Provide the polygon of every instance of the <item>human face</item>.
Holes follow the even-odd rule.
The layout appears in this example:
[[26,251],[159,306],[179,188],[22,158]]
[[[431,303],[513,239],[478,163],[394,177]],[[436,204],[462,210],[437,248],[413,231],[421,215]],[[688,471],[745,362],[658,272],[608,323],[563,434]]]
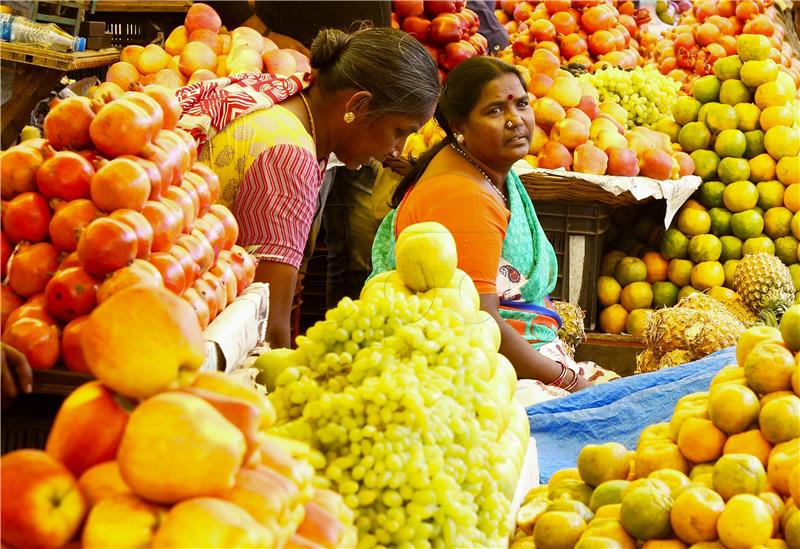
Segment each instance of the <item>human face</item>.
[[357,115],[356,119],[348,130],[350,135],[341,141],[340,145],[335,151],[336,157],[350,169],[356,169],[360,166],[368,163],[371,159],[382,160],[391,156],[394,151],[401,153],[404,147],[407,137],[420,129],[425,122],[432,117],[432,112],[424,116],[412,117],[401,115],[385,115],[373,118]]
[[529,102],[528,94],[515,74],[505,74],[486,84],[478,101],[465,122],[455,129],[464,136],[463,146],[475,159],[500,172],[506,171],[517,161],[525,157],[529,150],[535,122],[534,115]]

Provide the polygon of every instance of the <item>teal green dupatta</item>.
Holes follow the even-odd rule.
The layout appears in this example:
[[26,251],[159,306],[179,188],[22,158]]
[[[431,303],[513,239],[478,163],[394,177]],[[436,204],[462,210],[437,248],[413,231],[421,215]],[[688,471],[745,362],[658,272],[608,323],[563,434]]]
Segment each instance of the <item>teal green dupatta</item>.
[[[546,308],[547,296],[555,288],[557,277],[557,261],[555,253],[540,224],[531,200],[520,179],[512,170],[506,180],[508,202],[511,215],[503,243],[502,258],[520,272],[528,280],[521,288],[522,302],[503,302],[499,312],[503,318],[514,321],[515,326],[525,325],[523,336],[536,348],[556,339],[556,330],[551,319],[555,313]],[[383,220],[376,235],[372,249],[372,273],[370,277],[395,268],[395,220],[396,210],[392,210]],[[552,317],[545,322],[537,321],[544,316]]]

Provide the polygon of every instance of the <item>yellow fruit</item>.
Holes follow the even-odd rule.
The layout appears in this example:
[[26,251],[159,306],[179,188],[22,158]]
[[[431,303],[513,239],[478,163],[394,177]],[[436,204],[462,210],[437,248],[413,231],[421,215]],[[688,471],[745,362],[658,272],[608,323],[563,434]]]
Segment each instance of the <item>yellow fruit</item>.
[[588,537],[583,534],[580,539],[573,549],[622,549],[623,545],[616,541],[607,537],[589,536]]
[[600,274],[603,276],[612,276],[617,263],[627,255],[625,253],[619,250],[614,250],[607,253],[601,260],[601,269]]
[[800,183],[789,184],[785,190],[784,195],[784,206],[794,213],[800,211]]
[[771,535],[773,536],[779,531],[780,525],[780,519],[784,509],[784,505],[780,495],[774,492],[768,492],[766,491],[761,493],[758,497],[768,505],[773,515],[773,529]]
[[568,512],[550,511],[542,514],[536,522],[533,532],[534,541],[537,549],[570,549],[576,544],[586,527],[585,521],[576,513]]
[[774,399],[764,405],[759,415],[759,426],[766,439],[775,444],[796,438],[800,438],[800,397],[790,395]]
[[755,103],[762,111],[771,106],[781,106],[787,103],[794,95],[794,90],[790,90],[789,87],[785,86],[781,82],[775,81],[765,83],[761,85],[756,89],[755,98]]
[[766,468],[773,446],[763,435],[759,429],[754,429],[747,431],[732,435],[728,438],[723,449],[723,454],[747,454],[755,456]]
[[714,491],[704,487],[690,487],[683,491],[675,500],[670,515],[670,520],[673,531],[683,541],[690,544],[717,539],[717,530],[716,526],[718,519],[725,507],[723,499]]
[[768,153],[762,153],[749,160],[750,174],[750,180],[754,182],[758,182],[774,180],[776,176],[776,171],[777,163]]
[[737,362],[741,368],[744,366],[748,355],[755,346],[765,341],[776,342],[782,342],[782,337],[780,331],[776,328],[760,325],[749,328],[742,333],[737,342],[736,349],[736,354]]
[[756,545],[765,543],[770,539],[773,523],[772,514],[768,505],[757,497],[750,494],[739,494],[728,501],[717,522],[717,528],[720,540],[728,549],[749,549]]
[[665,422],[650,425],[641,431],[637,444],[637,451],[653,443],[667,442],[671,442],[670,435],[670,428],[669,423]]
[[579,454],[577,464],[580,475],[583,481],[590,486],[597,486],[607,481],[614,480],[623,480],[627,478],[629,470],[629,464],[627,458],[627,449],[619,443],[610,442],[598,445],[590,444],[585,446]]
[[623,491],[628,488],[630,482],[626,480],[617,479],[603,482],[597,486],[592,494],[589,505],[591,510],[597,512],[600,508],[621,503]]
[[629,312],[635,309],[646,309],[651,306],[653,297],[652,289],[649,283],[645,282],[633,282],[623,288],[620,297],[620,302]]
[[578,80],[571,76],[569,77],[559,77],[554,80],[548,92],[547,96],[556,100],[562,107],[567,108],[574,107],[579,104],[582,94]]
[[758,192],[755,184],[747,180],[741,180],[728,184],[723,192],[723,201],[727,209],[733,212],[741,212],[755,207],[758,201]]
[[758,61],[765,60],[769,57],[771,46],[768,38],[764,36],[756,34],[742,34],[737,37],[736,49],[738,55],[743,62],[754,60]]
[[619,334],[625,331],[628,312],[621,304],[615,304],[607,307],[600,312],[599,321],[600,328],[604,333]]
[[762,464],[756,457],[748,454],[726,454],[719,459],[714,466],[712,474],[713,489],[720,494],[725,501],[738,494],[758,494],[762,492],[766,484],[766,473]]
[[652,309],[632,309],[629,314],[626,321],[626,333],[636,337],[642,337],[645,331],[647,320],[651,313],[653,312]]
[[642,282],[646,280],[647,274],[647,268],[645,262],[636,257],[623,257],[616,265],[614,271],[614,276],[620,283],[624,287],[636,282]]
[[622,290],[622,287],[614,277],[610,276],[599,276],[597,284],[597,293],[599,302],[605,307],[607,307],[619,303]]
[[683,422],[680,428],[677,441],[678,448],[686,459],[696,463],[714,461],[722,455],[724,445],[727,439],[726,434],[707,419],[695,418],[690,418]]
[[777,160],[787,156],[797,156],[800,149],[800,130],[793,127],[780,126],[776,126],[766,131],[764,138],[764,146],[766,150],[771,156]]
[[635,539],[625,530],[619,520],[609,519],[600,519],[596,518],[588,524],[582,536],[582,539],[593,537],[599,537],[611,539],[615,541],[625,549],[636,549]]
[[646,478],[660,480],[667,484],[673,497],[677,497],[684,489],[691,485],[692,482],[687,475],[679,471],[671,469],[660,469],[653,472]]
[[797,184],[800,183],[800,157],[796,156],[786,156],[779,160],[776,167],[776,175],[779,181],[785,185]]
[[641,549],[684,549],[687,547],[684,543],[679,540],[675,539],[669,539],[665,540],[650,540],[645,542],[641,545]]
[[752,348],[744,363],[745,375],[748,384],[756,393],[763,394],[789,390],[791,386],[791,377],[794,367],[794,358],[791,352],[778,342],[764,341]]
[[414,292],[424,292],[436,287],[445,287],[452,278],[457,266],[457,254],[455,241],[447,228],[437,222],[425,222],[412,225],[403,230],[397,239],[395,252],[397,268],[404,283]]
[[647,482],[627,491],[623,498],[620,513],[620,521],[624,528],[634,537],[641,540],[660,539],[668,537],[671,533],[670,512],[673,502],[668,490],[662,481],[655,480],[648,480]]
[[[619,520],[620,515],[621,503],[614,504],[610,504],[604,505],[598,508],[595,512],[595,518],[601,519],[602,518],[609,518]],[[621,496],[620,499],[621,502]]]
[[660,469],[674,469],[688,474],[689,467],[687,462],[679,450],[676,444],[668,442],[649,445],[640,450],[637,450],[635,465],[636,474],[638,478],[643,478],[648,477],[651,473]]
[[693,208],[683,208],[679,214],[677,221],[679,230],[685,235],[689,237],[708,233],[711,227],[711,219],[708,212]]
[[744,381],[744,370],[735,364],[730,364],[723,367],[712,379],[710,385],[710,389],[718,385],[725,383],[734,383],[742,385],[747,385]]
[[[797,462],[793,468],[790,473],[788,481],[789,481],[789,492],[792,498],[796,502],[800,502],[800,462]],[[769,470],[768,473],[769,476]]]
[[791,107],[787,104],[768,107],[762,111],[759,122],[762,130],[766,131],[775,126],[792,126],[794,117]]
[[748,429],[759,418],[760,406],[757,395],[747,387],[731,384],[723,384],[713,388],[709,396],[709,416],[713,423],[723,431],[730,435],[742,432]]
[[794,304],[784,314],[781,320],[779,328],[785,344],[793,352],[800,352],[800,305]]
[[580,475],[577,468],[567,468],[556,471],[550,478],[548,482],[551,485],[559,484],[558,483],[563,480],[576,480],[580,481],[581,479]]
[[588,506],[593,492],[592,487],[579,480],[568,479],[564,479],[555,484],[551,483],[548,484],[548,496],[550,500],[558,499],[564,497],[582,502]]
[[784,496],[791,495],[791,474],[798,462],[798,456],[800,456],[800,439],[796,438],[785,442],[777,444],[773,449],[770,455],[767,467],[767,478],[769,482],[778,492]]
[[717,286],[722,286],[725,281],[725,276],[722,264],[717,261],[704,261],[697,264],[693,269],[690,275],[691,285],[695,288],[702,291]]

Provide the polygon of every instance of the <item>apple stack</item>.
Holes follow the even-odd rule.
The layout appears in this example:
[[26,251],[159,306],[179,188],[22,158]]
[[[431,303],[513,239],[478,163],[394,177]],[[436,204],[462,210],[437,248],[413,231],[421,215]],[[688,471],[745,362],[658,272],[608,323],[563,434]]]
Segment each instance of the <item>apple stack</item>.
[[312,453],[306,445],[264,433],[275,421],[276,413],[266,396],[221,372],[198,372],[205,358],[202,332],[194,311],[186,302],[164,288],[133,287],[113,295],[89,315],[81,341],[90,371],[98,378],[77,388],[61,405],[44,450],[23,449],[6,454],[0,462],[2,501],[1,522],[3,547],[60,547],[74,541],[85,547],[285,547],[354,547],[357,540],[351,512],[337,493],[313,488],[314,468],[308,460]]
[[171,91],[155,84],[142,92],[129,92],[105,105],[80,96],[63,100],[53,108],[43,123],[47,139],[31,139],[2,153],[2,276],[9,279],[2,287],[3,341],[23,351],[33,368],[52,368],[60,356],[70,370],[86,372],[86,365],[78,343],[89,312],[121,289],[135,285],[167,288],[192,306],[203,328],[254,280],[256,260],[235,244],[239,227],[230,210],[214,203],[219,193],[219,181],[214,171],[196,160],[196,144],[189,134],[175,127],[180,107]]
[[177,27],[168,36],[163,47],[153,43],[144,47],[137,45],[127,46],[122,50],[120,60],[109,68],[105,82],[99,90],[103,93],[110,93],[115,97],[140,85],[160,84],[172,89],[197,82],[246,72],[265,72],[284,75],[310,71],[309,59],[301,53],[290,49],[281,49],[271,40],[250,27],[239,27],[229,32],[222,27],[220,18],[213,8],[204,3],[195,3],[188,11],[183,25]]
[[465,7],[466,0],[393,0],[392,25],[412,35],[424,44],[440,68],[440,77],[443,81],[446,74],[462,61],[480,55],[485,55],[488,50],[488,41],[478,32],[479,18],[475,12]]

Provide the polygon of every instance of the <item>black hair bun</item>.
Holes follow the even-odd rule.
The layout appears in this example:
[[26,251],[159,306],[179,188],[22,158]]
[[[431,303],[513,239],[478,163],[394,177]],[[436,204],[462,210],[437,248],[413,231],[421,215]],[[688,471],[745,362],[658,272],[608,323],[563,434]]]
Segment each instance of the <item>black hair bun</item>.
[[334,65],[338,60],[347,46],[349,41],[349,35],[337,29],[322,29],[314,40],[311,46],[311,66],[320,71],[325,71]]

